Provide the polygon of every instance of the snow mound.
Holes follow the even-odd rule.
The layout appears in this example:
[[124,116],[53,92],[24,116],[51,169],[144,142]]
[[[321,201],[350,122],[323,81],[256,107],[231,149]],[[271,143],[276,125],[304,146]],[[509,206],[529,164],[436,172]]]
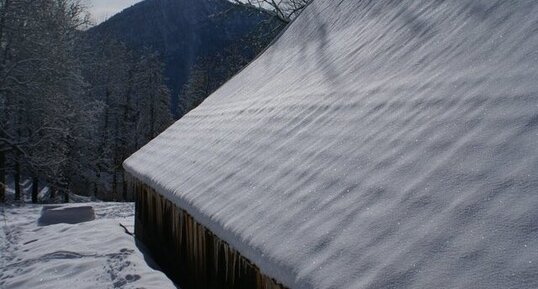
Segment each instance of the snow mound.
[[262,56],[211,96],[201,105],[127,160],[124,165],[129,172],[174,202],[260,267],[262,271],[292,288],[538,288],[538,71],[538,1],[461,0],[447,1],[336,0],[314,2]]
[[95,219],[95,214],[92,206],[77,206],[73,207],[57,206],[46,206],[42,209],[40,218],[38,219],[38,223],[40,226],[44,226],[62,223],[71,224],[76,224],[91,221]]
[[[137,247],[133,238],[127,234],[119,224],[123,224],[132,231],[134,204],[89,203],[95,212],[96,220],[73,224],[47,224],[47,226],[40,226],[37,221],[42,212],[59,211],[70,212],[64,216],[73,222],[73,212],[88,212],[88,206],[64,205],[49,209],[38,206],[0,206],[2,211],[0,233],[0,288],[18,289],[37,288],[43,289],[74,288],[177,288],[164,274],[149,267],[144,256]],[[118,214],[108,214],[112,211],[123,212]],[[58,220],[59,215],[53,217]]]

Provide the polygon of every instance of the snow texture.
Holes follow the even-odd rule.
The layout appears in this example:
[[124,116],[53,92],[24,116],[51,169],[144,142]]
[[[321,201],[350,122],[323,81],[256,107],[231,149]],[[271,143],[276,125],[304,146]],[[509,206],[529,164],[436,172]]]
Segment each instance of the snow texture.
[[174,202],[260,267],[262,271],[292,288],[538,288],[538,0],[508,1],[481,0],[465,1],[319,0],[314,2],[264,54],[195,109],[127,160],[124,165],[129,172]]
[[[0,288],[20,289],[35,288],[45,289],[70,288],[84,289],[103,288],[177,288],[164,274],[149,267],[144,256],[136,246],[134,238],[126,234],[120,223],[133,231],[133,215],[134,207],[132,203],[91,203],[83,205],[63,205],[52,208],[34,205],[18,206],[1,206],[0,247]],[[53,222],[38,223],[41,214],[46,220],[46,212],[55,211],[54,220],[58,220],[61,210],[65,212],[66,222],[75,224],[62,223],[46,225]],[[80,223],[76,223],[71,212],[83,212],[87,215],[88,205],[93,208],[92,215],[96,220],[86,221],[79,218]]]

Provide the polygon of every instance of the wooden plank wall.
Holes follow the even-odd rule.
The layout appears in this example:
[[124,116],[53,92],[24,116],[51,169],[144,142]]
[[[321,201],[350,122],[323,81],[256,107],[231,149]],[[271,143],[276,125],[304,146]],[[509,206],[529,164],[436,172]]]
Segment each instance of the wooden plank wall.
[[135,235],[147,248],[155,260],[163,270],[169,276],[183,289],[286,289],[285,287],[261,273],[258,267],[242,256],[234,249],[192,218],[187,212],[181,209],[143,183],[131,177],[130,184],[135,193],[136,214],[135,221]]

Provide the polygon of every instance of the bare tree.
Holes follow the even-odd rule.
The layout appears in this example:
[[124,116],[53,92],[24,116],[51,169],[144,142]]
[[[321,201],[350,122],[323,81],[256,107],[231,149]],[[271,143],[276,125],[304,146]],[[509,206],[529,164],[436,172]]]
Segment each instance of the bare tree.
[[269,13],[272,15],[277,17],[284,22],[287,23],[291,22],[305,7],[314,0],[229,0],[232,2],[237,4],[256,8]]

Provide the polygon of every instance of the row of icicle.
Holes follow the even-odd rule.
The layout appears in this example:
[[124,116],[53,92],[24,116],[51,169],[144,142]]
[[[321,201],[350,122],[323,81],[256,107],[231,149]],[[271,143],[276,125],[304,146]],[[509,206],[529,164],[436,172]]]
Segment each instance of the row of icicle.
[[195,220],[192,216],[142,182],[133,177],[129,177],[128,181],[135,194],[136,204],[135,234],[149,249],[156,260],[167,274],[171,276],[183,289],[214,288],[233,289],[238,288],[253,289],[286,289],[271,278],[261,273],[258,267],[242,256],[233,248]]

